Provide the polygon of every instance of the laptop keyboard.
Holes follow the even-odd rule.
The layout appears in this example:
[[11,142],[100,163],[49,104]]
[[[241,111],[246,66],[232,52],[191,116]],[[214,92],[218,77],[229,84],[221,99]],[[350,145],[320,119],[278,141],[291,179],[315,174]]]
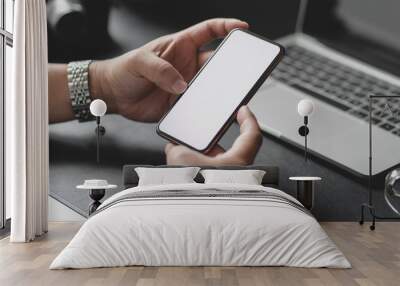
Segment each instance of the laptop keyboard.
[[[292,87],[328,103],[362,120],[369,121],[369,94],[377,95],[400,96],[400,87],[396,86],[364,73],[346,66],[313,52],[296,45],[293,45],[286,48],[286,55],[271,75],[274,78],[285,83]],[[373,104],[373,124],[374,124],[400,137],[400,119],[398,109],[400,103],[400,99],[389,99],[389,106],[387,99],[377,99]]]

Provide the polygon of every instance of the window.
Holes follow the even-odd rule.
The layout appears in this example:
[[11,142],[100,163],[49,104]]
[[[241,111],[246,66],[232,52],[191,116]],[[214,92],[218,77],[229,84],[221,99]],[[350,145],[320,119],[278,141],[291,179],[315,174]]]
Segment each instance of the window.
[[4,110],[6,94],[11,93],[11,84],[12,56],[13,36],[14,4],[14,0],[0,0],[0,228],[4,228],[6,221],[10,216],[10,209],[9,205],[10,199],[10,194],[7,193],[4,187],[4,153],[5,155],[4,146],[4,129],[5,125],[4,118]]

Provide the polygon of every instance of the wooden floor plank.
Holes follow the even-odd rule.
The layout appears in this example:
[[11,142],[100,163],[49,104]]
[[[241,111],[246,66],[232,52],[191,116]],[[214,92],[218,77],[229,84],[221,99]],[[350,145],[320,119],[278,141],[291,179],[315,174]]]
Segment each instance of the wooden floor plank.
[[29,244],[10,244],[7,239],[0,240],[0,286],[39,285],[44,286],[48,285],[65,286],[81,285],[88,286],[113,285],[160,286],[178,286],[182,285],[205,286],[227,285],[232,286],[300,285],[309,286],[331,285],[362,286],[391,286],[400,285],[400,222],[378,222],[376,231],[372,232],[368,229],[368,225],[362,226],[352,222],[330,222],[321,224],[331,238],[345,254],[352,264],[353,269],[315,269],[280,267],[126,267],[94,269],[49,271],[48,267],[57,254],[63,249],[80,227],[80,223],[51,223],[49,233]]

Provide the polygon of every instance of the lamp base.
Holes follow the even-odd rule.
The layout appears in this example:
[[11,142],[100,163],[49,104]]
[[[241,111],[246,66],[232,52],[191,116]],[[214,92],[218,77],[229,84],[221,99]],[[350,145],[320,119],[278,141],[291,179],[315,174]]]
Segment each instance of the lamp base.
[[304,126],[301,126],[298,130],[299,135],[304,136],[308,135],[309,133],[309,128],[307,126],[303,125]]
[[96,127],[95,132],[96,136],[98,133],[97,133],[99,130],[99,135],[102,136],[104,136],[106,132],[106,130],[104,126],[99,125],[99,126]]
[[364,218],[364,210],[367,209],[368,209],[370,214],[372,218],[372,224],[370,225],[370,229],[371,231],[375,230],[376,219],[383,220],[399,220],[400,218],[400,217],[383,217],[376,215],[374,206],[367,203],[363,203],[361,206],[361,217],[359,223],[361,225],[363,225],[365,221]]

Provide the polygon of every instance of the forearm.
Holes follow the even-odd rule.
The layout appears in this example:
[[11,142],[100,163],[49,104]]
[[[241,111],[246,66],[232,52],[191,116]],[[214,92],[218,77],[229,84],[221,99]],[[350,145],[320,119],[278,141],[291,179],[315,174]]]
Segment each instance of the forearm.
[[71,120],[75,119],[74,118],[74,114],[72,108],[71,101],[69,97],[68,83],[67,74],[67,64],[49,64],[48,71],[48,82],[49,98],[48,96],[49,104],[49,122],[53,123]]
[[[74,114],[69,94],[67,68],[67,64],[49,64],[48,70],[49,104],[49,123],[54,123],[74,120]],[[89,66],[89,88],[91,99],[103,99],[110,106],[110,101],[107,97],[108,93],[103,91],[102,85],[105,85],[105,80],[100,71],[102,63],[100,62],[92,62]]]

